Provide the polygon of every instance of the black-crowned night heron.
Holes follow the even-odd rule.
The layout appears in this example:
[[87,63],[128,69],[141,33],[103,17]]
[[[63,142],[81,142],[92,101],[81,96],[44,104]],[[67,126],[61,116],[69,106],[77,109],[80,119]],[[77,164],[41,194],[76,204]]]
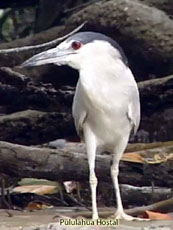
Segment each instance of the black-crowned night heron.
[[123,209],[118,182],[119,162],[128,142],[131,132],[135,133],[139,125],[140,117],[140,108],[138,88],[132,73],[128,66],[126,58],[120,46],[112,39],[100,33],[88,32],[81,32],[73,35],[64,41],[55,48],[46,51],[36,55],[24,62],[23,66],[34,66],[52,63],[59,65],[69,65],[79,71],[79,77],[73,102],[73,116],[78,134],[83,137],[86,147],[88,157],[89,169],[90,174],[89,179],[91,189],[92,201],[93,219],[98,219],[98,214],[96,200],[96,195],[97,179],[95,173],[95,160],[97,147],[101,147],[102,151],[107,151],[111,152],[113,157],[112,161],[111,172],[117,203],[117,210],[115,214],[116,218],[131,220],[134,218],[126,214]]

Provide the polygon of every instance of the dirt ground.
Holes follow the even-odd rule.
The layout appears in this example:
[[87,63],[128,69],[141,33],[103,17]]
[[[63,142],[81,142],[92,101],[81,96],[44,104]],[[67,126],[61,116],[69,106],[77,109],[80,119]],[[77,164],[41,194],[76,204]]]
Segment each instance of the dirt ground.
[[[120,221],[119,226],[106,226],[102,225],[90,226],[84,225],[80,226],[68,225],[60,225],[59,221],[60,219],[58,218],[64,218],[67,220],[69,220],[71,214],[69,213],[74,212],[74,211],[66,209],[60,208],[62,209],[57,209],[53,208],[53,209],[38,210],[38,211],[31,212],[25,211],[26,212],[14,211],[10,211],[11,217],[9,215],[6,210],[0,210],[0,230],[65,230],[69,229],[74,230],[84,230],[93,229],[97,230],[101,229],[106,230],[110,230],[114,229],[119,230],[172,230],[173,228],[173,221],[136,221],[130,222],[124,221]],[[57,218],[56,214],[58,214]],[[75,219],[70,219],[73,220]]]

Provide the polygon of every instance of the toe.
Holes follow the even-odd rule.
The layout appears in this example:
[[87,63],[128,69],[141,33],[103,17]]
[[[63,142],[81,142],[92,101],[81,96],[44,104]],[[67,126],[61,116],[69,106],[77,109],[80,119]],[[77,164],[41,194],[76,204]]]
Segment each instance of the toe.
[[145,221],[150,219],[144,219],[136,217],[131,216],[123,212],[117,212],[119,213],[115,213],[115,218],[117,219],[121,219],[129,221],[136,221],[134,220],[139,221]]

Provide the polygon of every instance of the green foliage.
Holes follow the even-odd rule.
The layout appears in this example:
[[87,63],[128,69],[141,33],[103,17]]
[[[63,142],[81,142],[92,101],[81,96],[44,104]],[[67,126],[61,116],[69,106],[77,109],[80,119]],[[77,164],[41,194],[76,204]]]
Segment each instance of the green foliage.
[[35,8],[33,7],[27,7],[23,8],[10,8],[3,10],[0,11],[0,38],[2,42],[7,41],[7,42],[15,39],[24,37],[32,33],[33,33],[34,28],[35,14]]

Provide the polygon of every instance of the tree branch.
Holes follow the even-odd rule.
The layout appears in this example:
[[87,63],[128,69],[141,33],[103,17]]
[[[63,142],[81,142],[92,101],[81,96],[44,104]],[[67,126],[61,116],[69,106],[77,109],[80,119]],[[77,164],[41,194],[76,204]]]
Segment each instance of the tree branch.
[[86,21],[84,22],[76,28],[67,34],[61,37],[57,38],[53,40],[52,41],[37,45],[26,46],[13,48],[7,49],[2,49],[0,50],[0,54],[6,54],[16,52],[18,53],[19,52],[30,50],[37,50],[39,51],[50,48],[51,47],[58,45],[59,42],[63,40],[77,32],[86,24]]

